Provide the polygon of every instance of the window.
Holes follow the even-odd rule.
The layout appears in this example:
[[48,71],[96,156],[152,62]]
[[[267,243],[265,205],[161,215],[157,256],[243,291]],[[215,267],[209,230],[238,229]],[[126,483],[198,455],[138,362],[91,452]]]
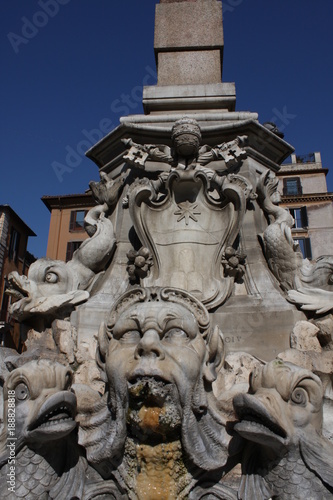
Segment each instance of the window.
[[[10,297],[5,293],[3,294],[3,298],[2,305],[0,315],[0,320],[3,321],[8,322],[8,316],[9,316],[8,312],[8,308],[10,304]],[[4,293],[6,289],[7,287],[7,283],[5,279],[5,284]]]
[[299,177],[295,177],[293,178],[284,178],[283,181],[283,195],[298,195],[302,194],[302,189],[301,182]]
[[17,230],[13,227],[12,226],[11,230],[9,248],[9,253],[8,255],[10,260],[17,262],[18,258],[19,251],[20,235]]
[[84,219],[87,212],[87,211],[83,210],[79,210],[77,211],[72,211],[71,213],[69,230],[72,232],[74,231],[76,232],[80,232],[84,231]]
[[73,254],[80,246],[82,242],[83,241],[70,241],[72,242],[68,242],[67,246],[66,255],[66,262],[67,262],[72,259]]
[[299,229],[304,228],[308,226],[308,222],[307,211],[306,207],[302,207],[298,208],[290,208],[289,211],[290,213],[294,219],[294,224],[293,228],[295,229]]
[[300,238],[294,240],[296,244],[298,244],[302,253],[304,258],[312,259],[312,255],[311,244],[310,238]]

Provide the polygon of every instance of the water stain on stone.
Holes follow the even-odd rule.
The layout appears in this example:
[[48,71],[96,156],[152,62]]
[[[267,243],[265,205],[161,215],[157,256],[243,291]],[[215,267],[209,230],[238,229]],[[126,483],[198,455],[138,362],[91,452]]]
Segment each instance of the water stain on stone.
[[141,422],[142,431],[150,433],[151,432],[157,433],[161,434],[160,423],[160,416],[165,413],[165,409],[158,407],[147,407],[143,406],[140,410],[138,415]]
[[[154,447],[141,444],[137,446],[137,458],[140,471],[137,476],[136,481],[138,500],[177,500],[186,482],[187,471],[182,458],[181,445],[179,441],[174,442],[161,444]],[[156,416],[153,411],[147,418],[147,423],[154,424]]]

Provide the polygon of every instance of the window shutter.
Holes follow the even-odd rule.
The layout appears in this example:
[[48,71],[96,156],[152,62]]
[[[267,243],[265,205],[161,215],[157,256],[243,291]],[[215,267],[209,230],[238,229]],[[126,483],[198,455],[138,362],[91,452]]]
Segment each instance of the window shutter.
[[74,252],[79,248],[82,243],[82,241],[71,241],[67,243],[66,256],[66,262],[67,262],[72,259]]
[[12,260],[13,258],[13,247],[14,231],[12,226],[10,236],[9,248],[8,257],[9,255],[9,260]]
[[306,238],[304,239],[305,253],[306,257],[310,260],[312,259],[312,254],[311,243],[310,238]]
[[70,259],[71,260],[73,252],[73,242],[69,242],[67,243],[66,256],[66,261],[67,263]]
[[20,236],[20,233],[17,232],[16,235],[16,239],[14,253],[14,259],[17,264],[19,256]]
[[296,178],[297,182],[297,193],[298,195],[302,194],[302,188],[301,181],[300,177],[298,177]]
[[305,207],[301,207],[301,215],[302,227],[308,227],[308,220],[307,211],[307,207],[303,206]]
[[70,224],[69,229],[70,231],[74,231],[75,229],[76,213],[76,211],[71,211],[70,220]]

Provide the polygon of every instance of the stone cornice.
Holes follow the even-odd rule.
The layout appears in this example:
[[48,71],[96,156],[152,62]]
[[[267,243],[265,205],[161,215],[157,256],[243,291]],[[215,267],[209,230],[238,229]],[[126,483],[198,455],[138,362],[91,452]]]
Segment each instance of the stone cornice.
[[[196,119],[201,127],[202,137],[202,144],[207,144],[211,146],[233,140],[238,135],[244,135],[248,136],[249,147],[254,151],[257,156],[265,157],[270,164],[275,163],[273,170],[277,171],[281,162],[294,151],[292,146],[257,122],[257,114],[247,113],[221,113],[183,113],[188,117]],[[86,152],[86,156],[96,163],[100,169],[108,173],[123,164],[122,157],[126,151],[121,139],[130,137],[134,142],[141,144],[162,144],[171,145],[171,130],[174,122],[182,116],[182,114],[174,114],[162,115],[135,115],[122,118],[121,124]]]
[[293,175],[317,173],[324,173],[325,175],[328,173],[328,169],[322,167],[322,165],[317,163],[313,163],[309,164],[295,164],[281,165],[281,167],[279,171],[278,176],[281,177],[287,174],[293,174]]
[[285,195],[281,196],[281,199],[282,203],[301,203],[314,202],[333,201],[333,193],[310,193],[312,194],[292,195]]

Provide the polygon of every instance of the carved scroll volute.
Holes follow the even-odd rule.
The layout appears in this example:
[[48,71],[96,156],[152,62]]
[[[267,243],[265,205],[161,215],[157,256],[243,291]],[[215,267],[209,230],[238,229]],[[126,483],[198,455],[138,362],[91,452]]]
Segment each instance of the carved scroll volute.
[[[132,188],[129,197],[129,207],[134,226],[142,244],[150,250],[154,259],[154,263],[148,276],[140,283],[145,286],[171,286],[185,289],[200,299],[209,309],[217,306],[225,301],[232,292],[233,278],[225,277],[221,261],[224,250],[235,242],[246,208],[246,203],[252,192],[249,182],[241,176],[231,175],[224,179],[218,178],[212,182],[218,186],[217,197],[213,197],[210,192],[212,185],[205,172],[198,170],[174,170],[165,181],[142,181]],[[158,192],[164,186],[163,195]]]
[[231,247],[237,236],[246,212],[248,201],[256,199],[257,197],[250,182],[243,176],[234,174],[230,174],[222,180],[221,188],[221,192],[226,198],[230,202],[234,205],[235,211],[235,220],[231,231],[228,237],[228,243]]
[[153,256],[154,261],[154,265],[151,270],[152,275],[151,276],[153,280],[157,279],[161,265],[158,253],[153,239],[145,226],[145,222],[141,215],[141,207],[143,204],[147,205],[151,205],[152,200],[156,198],[157,190],[159,187],[154,186],[152,182],[147,179],[143,179],[136,184],[131,190],[129,194],[129,209],[131,218],[138,236],[143,245],[149,249]]

